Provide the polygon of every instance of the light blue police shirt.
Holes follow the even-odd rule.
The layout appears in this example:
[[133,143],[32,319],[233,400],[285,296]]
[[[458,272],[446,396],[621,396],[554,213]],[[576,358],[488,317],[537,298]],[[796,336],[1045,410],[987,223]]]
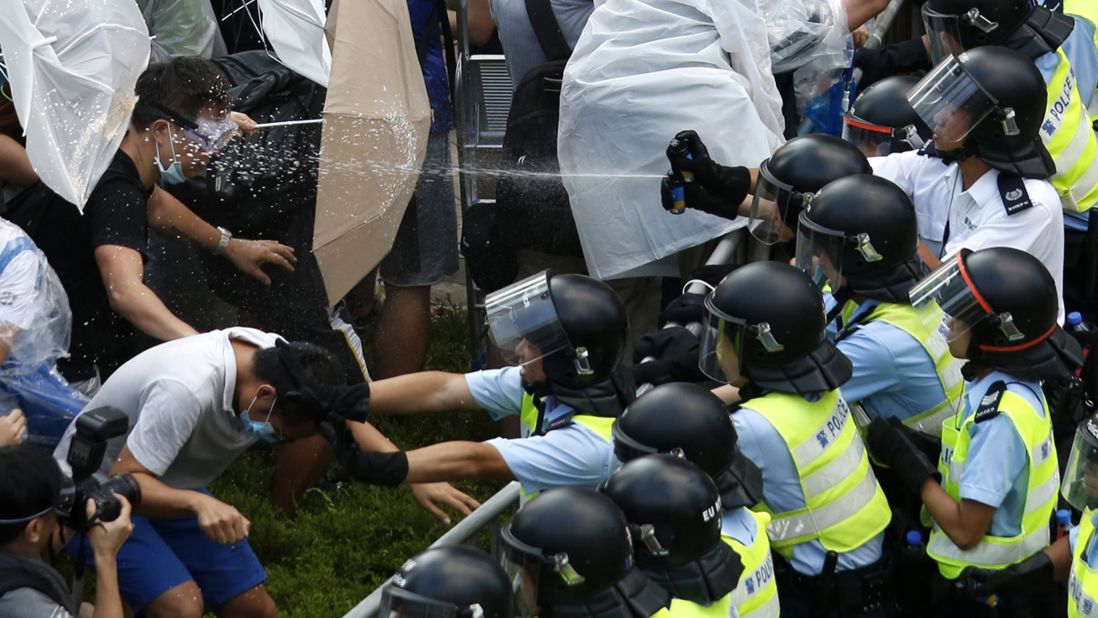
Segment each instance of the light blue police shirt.
[[[621,464],[614,455],[611,444],[587,428],[577,423],[570,423],[539,436],[528,436],[524,427],[524,437],[516,439],[495,438],[486,441],[498,450],[512,473],[526,492],[531,493],[562,486],[577,486],[594,488],[609,477]],[[520,414],[524,391],[519,367],[511,367],[467,373],[465,377],[474,401],[496,420]],[[552,395],[545,397],[545,427],[575,412],[572,407],[558,402]]]
[[[843,398],[850,403],[860,403],[871,418],[884,418],[895,417],[904,420],[935,407],[947,399],[933,361],[919,342],[908,333],[883,321],[873,321],[860,324],[836,344],[842,353],[849,358],[853,366],[853,377],[840,387]],[[871,299],[861,304],[851,316],[850,321],[855,322],[881,303]],[[834,339],[837,334],[837,320],[828,325],[828,333]],[[828,310],[836,303],[831,295],[826,295],[825,300]]]
[[[1002,413],[990,419],[970,425],[970,445],[963,472],[958,480],[959,496],[996,508],[989,530],[991,535],[1006,537],[1020,534],[1023,513],[1028,487],[1027,449],[1010,420]],[[985,394],[996,380],[1005,382],[1009,391],[1020,396],[1043,418],[1044,412],[1040,387],[1036,381],[1023,380],[998,371],[994,371],[987,376],[966,384],[964,418],[976,413]],[[943,454],[948,464],[950,452],[944,449]]]
[[[1069,61],[1083,106],[1088,108],[1095,95],[1095,89],[1098,84],[1098,53],[1094,42],[1095,26],[1085,19],[1072,16],[1076,25],[1061,47]],[[1050,81],[1060,61],[1057,53],[1051,52],[1039,57],[1034,61],[1047,83]],[[1064,211],[1064,224],[1066,229],[1087,231],[1088,216],[1086,212],[1081,213]]]
[[[741,407],[731,414],[738,435],[741,452],[761,469],[763,478],[763,494],[765,502],[776,512],[792,511],[805,508],[806,504],[795,465],[787,446],[775,427],[758,412],[747,407]],[[790,563],[794,570],[805,575],[818,575],[822,572],[826,551],[818,539],[793,546]],[[883,537],[882,532],[863,545],[851,551],[839,554],[836,571],[844,571],[868,566],[880,560]]]

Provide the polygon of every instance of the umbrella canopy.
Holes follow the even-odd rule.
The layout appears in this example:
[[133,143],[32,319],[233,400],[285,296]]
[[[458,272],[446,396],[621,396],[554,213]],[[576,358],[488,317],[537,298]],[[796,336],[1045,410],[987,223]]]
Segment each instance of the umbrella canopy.
[[332,55],[325,37],[325,12],[323,0],[257,0],[263,34],[282,62],[289,68],[322,86],[328,87],[332,64]]
[[148,64],[150,42],[146,25],[136,3],[113,0],[28,0],[6,3],[4,16],[0,21],[0,47],[3,51],[17,115],[24,128],[28,157],[39,176],[51,190],[82,209],[96,182],[107,168],[126,131],[136,99],[134,88],[138,77]]
[[413,40],[406,0],[356,0],[340,4],[334,34],[333,65],[324,111],[313,249],[323,274],[329,301],[335,303],[380,262],[389,251],[415,184],[426,147],[430,121],[430,108]]

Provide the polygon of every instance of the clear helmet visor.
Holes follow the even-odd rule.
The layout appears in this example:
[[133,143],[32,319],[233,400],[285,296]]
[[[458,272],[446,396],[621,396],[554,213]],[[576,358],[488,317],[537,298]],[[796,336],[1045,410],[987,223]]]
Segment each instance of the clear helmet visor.
[[415,593],[411,592],[393,584],[388,584],[383,590],[378,614],[378,618],[483,618],[483,612],[480,607],[476,605],[463,609],[451,603],[440,601]]
[[740,376],[740,354],[743,348],[744,324],[731,320],[711,311],[707,310],[700,335],[699,369],[712,380],[723,383],[728,383]]
[[549,271],[543,271],[488,295],[485,300],[485,309],[490,338],[509,364],[526,364],[563,349],[570,349],[571,345],[558,316],[549,291]]
[[801,213],[799,218],[795,260],[795,267],[807,273],[821,290],[828,285],[833,291],[842,287],[844,248],[849,243],[844,233],[819,226],[810,220],[807,211]]
[[1071,506],[1080,511],[1090,508],[1098,508],[1098,417],[1092,416],[1079,423],[1065,469],[1061,489],[1062,496]]
[[540,549],[524,543],[516,538],[511,531],[511,524],[507,523],[501,534],[501,543],[503,558],[503,567],[512,583],[516,605],[516,616],[533,617],[539,615],[539,593],[542,575],[559,577],[562,584],[566,586],[581,585],[586,580],[570,564],[567,554],[545,555]]
[[748,228],[756,239],[765,244],[772,245],[783,240],[792,240],[794,231],[784,224],[789,220],[789,209],[803,207],[801,194],[794,192],[792,186],[777,180],[769,173],[766,160],[759,168],[749,213]]
[[917,149],[922,147],[924,143],[914,126],[910,125],[897,129],[865,122],[847,114],[844,118],[843,132],[842,136],[844,140],[854,145],[867,157],[880,156]]
[[948,328],[947,340],[953,341],[988,317],[991,312],[985,308],[985,302],[975,290],[964,267],[963,258],[969,252],[962,250],[945,261],[910,290],[909,295],[912,305],[919,307],[931,302],[937,303],[947,317],[945,323]]
[[934,138],[943,143],[960,143],[985,118],[997,107],[997,100],[985,91],[967,71],[956,55],[951,55],[940,63],[911,89],[907,97],[915,112],[932,130]]
[[924,4],[922,8],[922,16],[927,38],[931,63],[936,64],[953,54],[958,54],[964,51],[961,41],[960,27],[962,16],[958,15],[937,13]]

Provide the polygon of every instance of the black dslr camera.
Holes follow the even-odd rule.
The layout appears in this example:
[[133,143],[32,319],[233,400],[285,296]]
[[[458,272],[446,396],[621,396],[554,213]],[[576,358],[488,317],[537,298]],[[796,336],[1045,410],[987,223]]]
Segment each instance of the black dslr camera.
[[[109,440],[125,434],[128,428],[129,418],[119,409],[105,407],[85,412],[76,418],[76,428],[67,456],[67,461],[72,470],[72,485],[64,489],[60,508],[62,520],[70,527],[81,532],[98,522],[109,522],[118,518],[121,511],[121,504],[114,493],[124,496],[134,508],[139,504],[141,497],[140,487],[131,474],[118,474],[101,483],[92,476],[100,468]],[[96,506],[91,518],[86,515],[86,501],[91,498]]]

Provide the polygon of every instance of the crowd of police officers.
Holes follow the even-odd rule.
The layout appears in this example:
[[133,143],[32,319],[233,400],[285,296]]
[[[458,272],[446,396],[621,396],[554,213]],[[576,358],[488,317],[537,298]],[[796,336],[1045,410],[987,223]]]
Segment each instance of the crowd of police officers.
[[[672,168],[661,188],[666,209],[694,208],[729,218],[747,217],[754,237],[773,245],[773,259],[732,268],[706,295],[687,294],[673,303],[676,321],[700,323],[700,335],[674,326],[647,335],[636,347],[656,359],[639,373],[658,385],[636,398],[622,358],[626,343],[625,307],[608,286],[591,278],[542,272],[489,295],[486,311],[493,340],[519,366],[416,383],[447,396],[391,395],[385,380],[373,383],[373,412],[473,406],[520,416],[523,436],[491,451],[434,448],[380,455],[349,444],[340,457],[359,479],[382,484],[479,476],[519,479],[525,503],[501,533],[502,563],[470,547],[436,548],[411,558],[383,592],[382,615],[436,618],[722,616],[1084,616],[1098,615],[1098,417],[1085,418],[1087,397],[1076,375],[1085,362],[1081,340],[1064,330],[1064,298],[1086,313],[1085,253],[1087,212],[1098,200],[1095,20],[1098,6],[1081,0],[1054,11],[1025,0],[928,0],[922,8],[927,37],[859,56],[868,76],[928,67],[926,76],[891,75],[865,89],[847,113],[844,140],[818,134],[793,139],[755,169],[722,166],[710,158],[700,135],[681,132],[667,149]],[[1077,334],[1086,328],[1074,314],[1067,320]]]

